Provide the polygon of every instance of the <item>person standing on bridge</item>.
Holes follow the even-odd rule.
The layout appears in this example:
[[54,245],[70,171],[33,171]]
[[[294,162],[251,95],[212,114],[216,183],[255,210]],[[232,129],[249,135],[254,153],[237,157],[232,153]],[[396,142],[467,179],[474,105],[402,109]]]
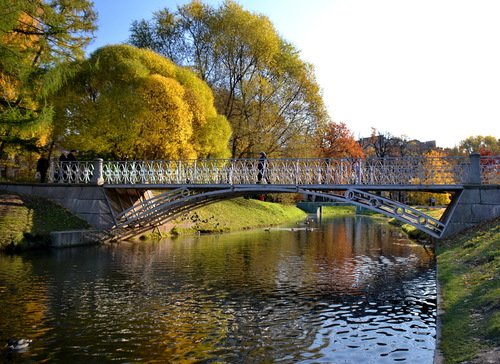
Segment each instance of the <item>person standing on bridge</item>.
[[265,152],[260,152],[260,155],[258,163],[258,180],[257,182],[258,184],[262,183],[262,179],[266,179],[264,180],[269,184],[270,182],[268,176],[268,160]]
[[71,150],[69,154],[66,157],[66,161],[71,162],[76,162],[77,160],[76,155],[75,157],[76,150]]
[[41,183],[45,183],[46,182],[47,172],[49,168],[49,161],[45,156],[43,153],[39,159],[38,158],[36,170],[39,174],[40,175],[39,179]]

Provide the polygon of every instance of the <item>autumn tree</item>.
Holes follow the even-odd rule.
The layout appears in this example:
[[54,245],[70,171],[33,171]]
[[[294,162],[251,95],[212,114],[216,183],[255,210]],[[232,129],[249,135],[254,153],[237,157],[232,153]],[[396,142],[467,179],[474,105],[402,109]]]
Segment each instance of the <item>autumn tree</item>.
[[192,68],[213,90],[217,108],[232,124],[231,152],[234,157],[255,156],[259,149],[278,156],[307,150],[301,141],[313,136],[326,120],[326,113],[312,66],[302,61],[297,50],[289,43],[280,37],[267,17],[249,12],[233,1],[225,1],[218,9],[195,0],[185,5],[179,6],[175,12],[165,9],[155,12],[152,21],[141,20],[133,23],[131,29],[130,43],[136,46],[154,50],[168,57],[177,63]]
[[46,143],[53,112],[47,101],[47,96],[61,86],[63,80],[71,70],[61,64],[65,62],[82,59],[84,55],[83,50],[92,38],[95,27],[96,15],[89,0],[0,0],[0,156],[4,158],[6,153],[18,150],[35,150]]
[[[453,184],[457,183],[455,175],[451,172],[453,169],[451,165],[452,161],[445,158],[447,156],[446,152],[439,150],[430,150],[423,155],[422,163],[425,175],[415,176],[411,181],[412,184],[425,184],[429,185],[436,184]],[[448,193],[418,192],[409,192],[408,194],[410,203],[416,205],[427,205],[432,198],[436,205],[447,205],[450,201],[452,196]]]
[[229,152],[227,147],[231,131],[227,120],[216,112],[212,93],[210,88],[192,72],[176,65],[166,58],[152,51],[140,49],[127,45],[101,47],[91,55],[88,60],[79,63],[79,69],[54,99],[56,113],[55,117],[54,138],[60,143],[79,150],[117,159],[168,159],[210,157],[227,157]]
[[457,149],[458,153],[463,154],[470,154],[476,152],[486,155],[487,154],[496,155],[500,155],[500,140],[493,136],[483,136],[480,135],[476,136],[472,136],[468,137],[460,142]]
[[362,158],[364,155],[360,146],[356,141],[352,132],[343,122],[337,123],[333,122],[329,122],[321,132],[319,138],[319,151],[320,157],[327,158],[333,157],[334,158],[344,158],[348,157],[357,158]]

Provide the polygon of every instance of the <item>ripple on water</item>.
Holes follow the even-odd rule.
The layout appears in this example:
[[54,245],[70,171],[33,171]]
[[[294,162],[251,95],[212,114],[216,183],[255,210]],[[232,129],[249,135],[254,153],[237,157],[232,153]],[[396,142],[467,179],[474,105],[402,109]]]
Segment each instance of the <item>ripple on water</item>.
[[34,345],[25,359],[32,362],[47,361],[80,363],[95,362],[201,362],[356,363],[432,362],[435,340],[436,289],[433,262],[419,246],[376,240],[389,234],[380,232],[378,225],[356,225],[357,220],[346,220],[341,224],[323,227],[308,240],[303,240],[304,236],[283,231],[198,238],[149,244],[136,244],[69,250],[26,258],[0,258],[0,306],[12,308],[0,323],[0,335],[34,338]]

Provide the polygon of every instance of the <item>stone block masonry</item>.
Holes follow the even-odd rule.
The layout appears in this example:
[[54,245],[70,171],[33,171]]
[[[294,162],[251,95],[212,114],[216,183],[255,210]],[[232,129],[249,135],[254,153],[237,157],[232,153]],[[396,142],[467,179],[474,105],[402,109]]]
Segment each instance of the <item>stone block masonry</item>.
[[465,187],[452,213],[443,237],[447,238],[461,231],[481,223],[492,220],[500,216],[500,185],[470,185]]
[[42,184],[33,184],[29,185],[23,184],[12,184],[0,184],[0,189],[15,193],[27,195],[33,195],[46,198],[64,207],[72,213],[86,221],[95,229],[102,230],[110,228],[114,223],[113,216],[106,198],[104,187],[93,185]]

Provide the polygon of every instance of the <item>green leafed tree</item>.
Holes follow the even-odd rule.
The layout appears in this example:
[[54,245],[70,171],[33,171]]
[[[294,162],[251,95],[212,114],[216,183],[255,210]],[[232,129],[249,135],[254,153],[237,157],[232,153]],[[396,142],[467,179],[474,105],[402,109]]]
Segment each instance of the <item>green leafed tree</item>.
[[260,149],[275,155],[305,155],[315,153],[310,144],[311,138],[328,119],[312,66],[302,61],[295,47],[281,38],[271,22],[267,17],[244,10],[240,5],[229,0],[216,8],[195,0],[174,10],[163,9],[155,13],[151,21],[143,20],[134,22],[131,27],[130,43],[138,47],[151,49],[168,57],[177,63],[191,68],[213,89],[216,107],[231,123],[233,133],[230,142],[232,157],[253,157]]
[[479,135],[468,137],[460,142],[457,149],[457,152],[465,154],[469,154],[475,152],[487,155],[489,154],[496,155],[500,155],[500,139],[493,136],[484,136]]
[[53,113],[46,98],[59,87],[71,70],[63,65],[68,61],[82,59],[84,55],[83,50],[92,38],[95,27],[96,15],[92,7],[92,0],[0,0],[0,156],[4,157],[8,154],[26,150],[36,150],[47,142]]
[[118,159],[170,159],[216,157],[224,158],[229,156],[228,143],[231,133],[231,129],[225,117],[217,114],[211,89],[191,71],[176,65],[166,58],[154,52],[127,45],[105,46],[95,51],[88,59],[78,64],[79,69],[54,98],[55,112],[54,138],[59,143],[92,154]]

